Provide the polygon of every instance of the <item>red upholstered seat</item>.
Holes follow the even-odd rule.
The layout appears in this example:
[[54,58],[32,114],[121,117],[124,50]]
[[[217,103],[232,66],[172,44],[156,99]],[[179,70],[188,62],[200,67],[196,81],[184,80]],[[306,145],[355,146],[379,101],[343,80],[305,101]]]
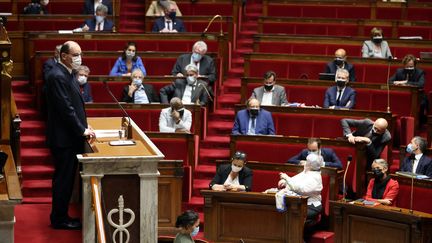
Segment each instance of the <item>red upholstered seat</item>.
[[316,231],[311,237],[309,241],[309,243],[333,243],[335,239],[334,238],[335,235],[334,232],[326,231]]
[[[425,212],[428,213],[432,213],[432,206],[431,208],[430,203],[432,200],[432,190],[429,188],[418,187],[414,187],[413,198],[414,198],[413,203],[413,209],[419,211]],[[399,184],[399,192],[397,198],[397,202],[396,206],[404,208],[410,208],[410,204],[411,186],[409,185],[405,185]]]
[[201,15],[199,16],[207,15],[214,15],[218,14],[224,16],[231,16],[232,14],[232,4],[230,3],[220,3],[214,2],[210,3],[198,2],[194,3],[182,2],[178,1],[177,4],[183,15],[187,16],[188,15]]
[[23,24],[24,30],[29,31],[49,31],[68,30],[72,30],[79,27],[84,24],[84,19],[51,19],[47,20],[33,19],[28,19],[23,21]]

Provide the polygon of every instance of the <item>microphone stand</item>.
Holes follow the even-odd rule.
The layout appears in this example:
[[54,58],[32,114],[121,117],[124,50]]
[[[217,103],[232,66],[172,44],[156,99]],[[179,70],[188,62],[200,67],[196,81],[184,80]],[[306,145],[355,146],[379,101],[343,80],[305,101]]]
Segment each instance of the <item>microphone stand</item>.
[[344,173],[343,182],[343,197],[342,201],[345,202],[346,202],[346,178],[347,172],[349,168],[352,158],[352,155],[349,155],[347,159],[347,166]]
[[127,120],[126,131],[127,139],[132,139],[132,130],[131,119],[129,115],[120,103],[113,94],[110,89],[106,80],[103,81],[105,87],[107,91],[110,95],[111,97],[117,104],[124,114],[126,116],[122,118],[122,123],[121,125],[123,129],[124,125],[127,116]]
[[391,113],[390,102],[390,85],[389,81],[390,73],[390,68],[392,57],[389,57],[388,61],[387,78],[387,113]]
[[205,87],[207,86],[201,83],[198,83],[198,86],[202,86],[206,92],[210,101],[213,102],[213,100],[207,88]]
[[114,33],[116,32],[116,26],[115,28],[116,24],[116,21],[115,23],[116,19],[116,10],[115,12],[116,8],[116,0],[113,0],[112,4],[113,4],[112,8],[113,14],[113,21],[114,25],[112,29],[113,34]]
[[204,37],[206,32],[208,31],[208,29],[214,21],[216,18],[220,18],[220,36],[224,36],[223,32],[222,23],[222,16],[220,15],[215,15],[209,22],[207,26],[203,32],[202,32],[201,36]]

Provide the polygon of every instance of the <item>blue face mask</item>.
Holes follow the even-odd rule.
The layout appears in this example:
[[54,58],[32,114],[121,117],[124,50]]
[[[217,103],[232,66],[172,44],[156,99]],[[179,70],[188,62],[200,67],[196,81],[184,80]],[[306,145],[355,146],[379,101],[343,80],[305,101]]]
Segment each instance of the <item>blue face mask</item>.
[[195,62],[199,62],[201,60],[202,56],[201,54],[197,53],[193,53],[192,56],[193,61]]
[[410,142],[406,148],[406,152],[411,154],[416,150],[418,149],[416,148],[414,149],[412,144]]
[[191,233],[191,237],[192,235],[193,237],[197,235],[199,232],[199,226],[198,226],[196,227],[195,227]]
[[142,80],[140,79],[135,79],[134,78],[133,83],[136,87],[140,87],[142,84]]

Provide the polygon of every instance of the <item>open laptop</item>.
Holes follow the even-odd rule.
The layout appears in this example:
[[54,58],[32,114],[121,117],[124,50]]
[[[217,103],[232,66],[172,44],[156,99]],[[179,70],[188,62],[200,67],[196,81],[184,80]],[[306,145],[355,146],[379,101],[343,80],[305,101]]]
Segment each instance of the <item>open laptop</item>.
[[335,73],[319,73],[319,80],[325,80],[334,81],[335,79]]

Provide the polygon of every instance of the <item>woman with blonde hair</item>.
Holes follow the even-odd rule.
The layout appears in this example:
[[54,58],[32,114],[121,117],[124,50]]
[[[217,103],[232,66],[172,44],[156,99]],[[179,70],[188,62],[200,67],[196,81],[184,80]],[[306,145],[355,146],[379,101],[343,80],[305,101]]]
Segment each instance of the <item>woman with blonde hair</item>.
[[381,28],[375,27],[371,30],[371,40],[368,40],[364,41],[362,49],[362,57],[371,58],[392,58],[392,55],[387,41],[383,40],[383,32]]

